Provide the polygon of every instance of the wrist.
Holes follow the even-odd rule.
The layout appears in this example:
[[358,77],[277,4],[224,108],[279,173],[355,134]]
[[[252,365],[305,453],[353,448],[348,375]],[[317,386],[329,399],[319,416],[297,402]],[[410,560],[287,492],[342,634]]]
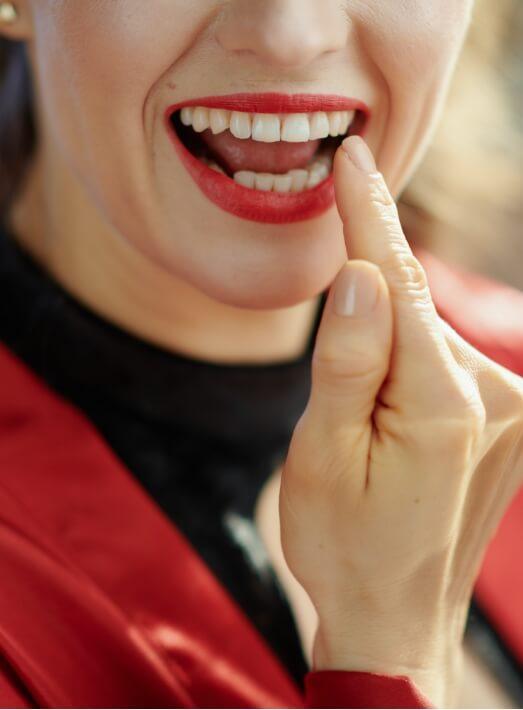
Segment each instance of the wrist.
[[379,629],[374,625],[363,627],[362,631],[354,630],[350,635],[328,632],[319,624],[314,642],[312,656],[313,671],[332,670],[356,671],[408,677],[435,707],[444,707],[447,699],[447,675],[449,655],[445,648],[445,638],[441,636],[437,638],[422,638],[420,634],[403,633],[391,635],[390,628],[385,624]]

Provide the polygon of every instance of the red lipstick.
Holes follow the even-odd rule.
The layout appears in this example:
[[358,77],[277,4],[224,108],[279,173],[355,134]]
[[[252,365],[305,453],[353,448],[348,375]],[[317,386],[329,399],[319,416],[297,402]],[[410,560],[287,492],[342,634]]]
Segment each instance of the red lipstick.
[[181,141],[170,117],[183,106],[197,106],[255,113],[307,113],[317,111],[358,111],[350,133],[363,135],[370,116],[370,109],[364,102],[336,95],[263,93],[265,94],[243,93],[219,96],[200,97],[168,106],[163,114],[167,130],[174,147],[182,162],[202,192],[215,204],[222,209],[241,218],[264,223],[282,224],[309,219],[319,215],[331,207],[335,200],[332,174],[315,187],[296,193],[267,192],[243,187],[230,178],[215,171],[193,155]]

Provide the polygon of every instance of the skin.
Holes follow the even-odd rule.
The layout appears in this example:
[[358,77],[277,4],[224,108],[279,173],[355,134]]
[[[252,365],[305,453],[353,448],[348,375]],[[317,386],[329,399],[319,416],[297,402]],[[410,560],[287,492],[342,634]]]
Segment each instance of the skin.
[[21,20],[4,31],[27,42],[37,84],[42,146],[31,184],[11,219],[22,239],[61,283],[96,311],[153,342],[208,359],[224,361],[274,361],[296,356],[303,350],[320,293],[331,283],[346,258],[340,221],[334,208],[320,218],[284,227],[245,222],[218,209],[201,194],[174,153],[161,121],[162,111],[168,104],[203,95],[241,91],[325,92],[354,96],[367,102],[374,114],[367,137],[395,193],[406,182],[428,140],[469,18],[469,0],[435,3],[410,0],[401,3],[361,0],[345,4],[334,0],[237,0],[226,2],[207,0],[157,0],[148,4],[140,0],[19,0]]
[[[316,669],[349,668],[411,676],[436,707],[455,707],[457,682],[463,668],[462,638],[470,600],[484,552],[509,503],[523,481],[523,379],[488,359],[466,342],[438,316],[422,266],[414,256],[402,230],[394,200],[362,139],[349,137],[334,158],[337,201],[351,258],[344,266],[329,294],[313,354],[311,398],[295,429],[281,477],[279,502],[282,548],[290,570],[309,595],[319,619],[312,652]],[[342,302],[350,278],[357,283],[355,302],[374,306],[351,316],[341,315],[335,304]]]
[[[472,3],[467,0],[355,0],[349,4],[333,0],[157,0],[148,4],[140,0],[19,0],[20,20],[2,32],[26,41],[37,88],[41,144],[25,188],[9,216],[19,239],[67,289],[97,312],[151,342],[204,359],[227,362],[272,362],[297,356],[304,348],[320,292],[334,282],[316,343],[311,400],[297,426],[282,476],[279,512],[285,561],[312,601],[319,620],[313,651],[314,667],[374,670],[411,675],[436,705],[449,699],[459,665],[464,617],[479,557],[522,475],[521,452],[523,397],[522,380],[482,356],[437,318],[424,273],[403,236],[393,201],[414,170],[430,139],[469,20]],[[367,138],[381,172],[359,170],[340,149],[335,162],[337,207],[313,220],[286,226],[259,225],[222,212],[199,192],[174,153],[160,119],[165,105],[200,96],[239,91],[265,91],[339,93],[365,100],[373,112]],[[333,294],[352,271],[377,279],[378,306],[371,316],[356,318],[333,315]],[[472,521],[474,535],[462,540],[463,521]],[[500,494],[492,501],[493,480]],[[405,637],[408,628],[422,631]]]

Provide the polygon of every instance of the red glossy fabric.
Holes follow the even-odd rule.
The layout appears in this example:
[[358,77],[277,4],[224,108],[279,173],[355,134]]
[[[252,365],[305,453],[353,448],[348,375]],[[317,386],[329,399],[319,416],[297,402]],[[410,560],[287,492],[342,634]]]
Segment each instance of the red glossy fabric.
[[[55,395],[6,349],[0,346],[0,659],[0,704],[4,706],[115,707],[430,707],[407,679],[344,671],[309,672],[304,697],[256,630],[187,541],[142,490],[83,415]],[[487,596],[493,604],[508,605],[512,617],[523,616],[522,597],[512,599],[512,589],[504,589],[501,601]],[[515,353],[509,334],[501,353],[523,368],[523,347]],[[511,528],[501,536],[501,549],[514,556],[518,541],[511,538]],[[497,586],[492,566],[484,568],[481,579],[487,587]],[[463,324],[469,326],[466,311],[467,286],[465,281],[458,302],[463,309]],[[521,295],[513,291],[506,303],[519,306]],[[483,345],[496,345],[495,328]]]
[[15,673],[9,668],[4,659],[0,658],[0,707],[23,708],[34,707],[32,700],[28,697],[20,683]]
[[[0,401],[0,555],[2,574],[0,597],[0,650],[22,685],[39,706],[64,707],[303,707],[307,702],[253,626],[186,541],[142,491],[83,416],[52,393],[9,352],[0,347],[0,375],[4,396]],[[359,685],[367,693],[375,680],[370,678]],[[403,679],[388,679],[392,694]],[[321,689],[328,686],[318,684],[314,702],[321,702]],[[337,702],[350,706],[353,697],[342,696]]]
[[325,671],[319,673],[308,673],[305,679],[305,685],[307,708],[345,708],[347,699],[351,698],[351,708],[424,708],[431,707],[426,699],[408,677],[395,677],[393,684],[390,676],[363,672]]

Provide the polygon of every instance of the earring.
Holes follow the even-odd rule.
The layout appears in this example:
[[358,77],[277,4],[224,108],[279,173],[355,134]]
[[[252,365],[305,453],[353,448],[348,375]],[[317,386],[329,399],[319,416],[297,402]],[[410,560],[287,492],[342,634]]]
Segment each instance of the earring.
[[10,24],[15,22],[18,17],[18,13],[16,9],[15,5],[10,2],[0,2],[0,23]]

